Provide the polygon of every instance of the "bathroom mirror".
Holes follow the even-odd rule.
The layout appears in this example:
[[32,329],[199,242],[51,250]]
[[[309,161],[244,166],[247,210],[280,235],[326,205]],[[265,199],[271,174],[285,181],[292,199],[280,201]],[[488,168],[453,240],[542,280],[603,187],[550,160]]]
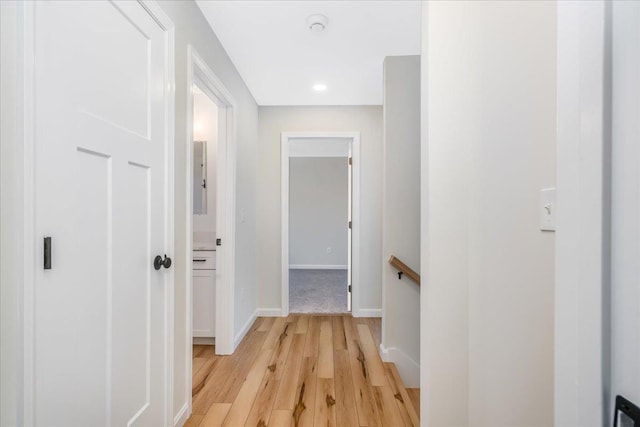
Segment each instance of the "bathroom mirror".
[[193,154],[194,157],[193,162],[193,211],[194,215],[207,215],[207,199],[206,164],[207,160],[206,149],[206,141],[194,141]]

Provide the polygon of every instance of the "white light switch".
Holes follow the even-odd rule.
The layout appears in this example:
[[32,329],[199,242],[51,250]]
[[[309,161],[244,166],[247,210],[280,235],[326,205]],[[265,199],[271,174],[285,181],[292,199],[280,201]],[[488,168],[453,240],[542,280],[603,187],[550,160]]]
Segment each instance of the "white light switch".
[[539,205],[540,219],[540,229],[543,231],[555,231],[555,212],[556,208],[555,197],[555,188],[548,188],[540,190],[540,201]]

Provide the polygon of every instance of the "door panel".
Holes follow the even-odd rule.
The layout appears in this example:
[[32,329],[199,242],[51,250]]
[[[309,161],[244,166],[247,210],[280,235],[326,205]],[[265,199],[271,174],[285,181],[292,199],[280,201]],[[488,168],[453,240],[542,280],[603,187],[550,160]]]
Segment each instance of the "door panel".
[[168,37],[148,13],[138,2],[72,1],[37,2],[35,9],[35,37],[36,61],[35,76],[36,235],[41,243],[43,236],[52,236],[52,270],[37,270],[35,289],[35,425],[40,426],[166,426],[168,334],[168,295],[172,288],[172,272],[163,268],[157,272],[153,267],[154,255],[174,255],[167,238],[171,227],[166,185],[172,178],[167,175],[168,153],[165,108],[169,100],[166,58]]
[[[135,416],[149,404],[151,383],[149,376],[152,371],[150,333],[153,320],[151,318],[151,301],[153,289],[163,285],[156,282],[159,271],[154,270],[148,260],[153,259],[154,255],[150,249],[150,229],[153,225],[150,215],[151,187],[150,177],[151,168],[124,161],[120,166],[121,170],[122,183],[128,185],[129,191],[117,197],[119,204],[114,212],[114,222],[119,225],[114,229],[114,261],[119,267],[114,270],[114,285],[113,294],[114,312],[127,314],[115,316],[113,320],[113,370],[122,374],[114,376],[113,393],[115,406],[122,409],[114,420],[114,425],[129,425]],[[163,322],[162,316],[156,316],[155,322]]]

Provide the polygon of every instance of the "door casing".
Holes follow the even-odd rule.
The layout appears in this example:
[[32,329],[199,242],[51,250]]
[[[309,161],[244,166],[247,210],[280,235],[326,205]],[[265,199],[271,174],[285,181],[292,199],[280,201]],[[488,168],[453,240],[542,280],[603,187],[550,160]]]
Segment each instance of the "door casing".
[[360,132],[282,132],[281,137],[281,309],[280,316],[289,316],[289,172],[290,140],[296,138],[348,138],[352,140],[351,145],[352,168],[351,219],[352,223],[351,236],[351,279],[352,291],[351,312],[354,317],[360,317],[360,248]]
[[224,250],[217,252],[215,327],[216,354],[232,354],[238,341],[234,335],[235,240],[236,232],[235,214],[236,162],[237,104],[232,95],[192,45],[187,46],[186,127],[186,185],[185,192],[186,238],[185,253],[176,255],[184,258],[186,269],[184,279],[186,286],[186,324],[185,337],[186,357],[184,369],[185,380],[185,389],[175,391],[179,393],[184,393],[187,406],[180,411],[184,415],[191,413],[192,369],[192,341],[193,329],[192,276],[193,220],[193,146],[188,142],[193,140],[193,94],[191,89],[196,82],[214,101],[221,112],[218,117],[224,117],[224,123],[219,123],[219,128],[225,127],[223,139],[219,137],[216,169],[224,168],[224,175],[217,173],[217,214],[223,210],[224,218],[222,225],[218,214],[216,234],[221,239]]

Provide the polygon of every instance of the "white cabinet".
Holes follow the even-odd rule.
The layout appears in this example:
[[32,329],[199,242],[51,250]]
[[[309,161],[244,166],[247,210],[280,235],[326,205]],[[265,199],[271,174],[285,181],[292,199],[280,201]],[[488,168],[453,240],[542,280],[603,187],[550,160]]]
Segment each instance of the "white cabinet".
[[192,281],[193,285],[193,337],[202,338],[211,338],[215,337],[215,299],[216,295],[215,288],[215,251],[193,251]]
[[212,250],[194,250],[192,258],[192,270],[216,270],[216,252]]

